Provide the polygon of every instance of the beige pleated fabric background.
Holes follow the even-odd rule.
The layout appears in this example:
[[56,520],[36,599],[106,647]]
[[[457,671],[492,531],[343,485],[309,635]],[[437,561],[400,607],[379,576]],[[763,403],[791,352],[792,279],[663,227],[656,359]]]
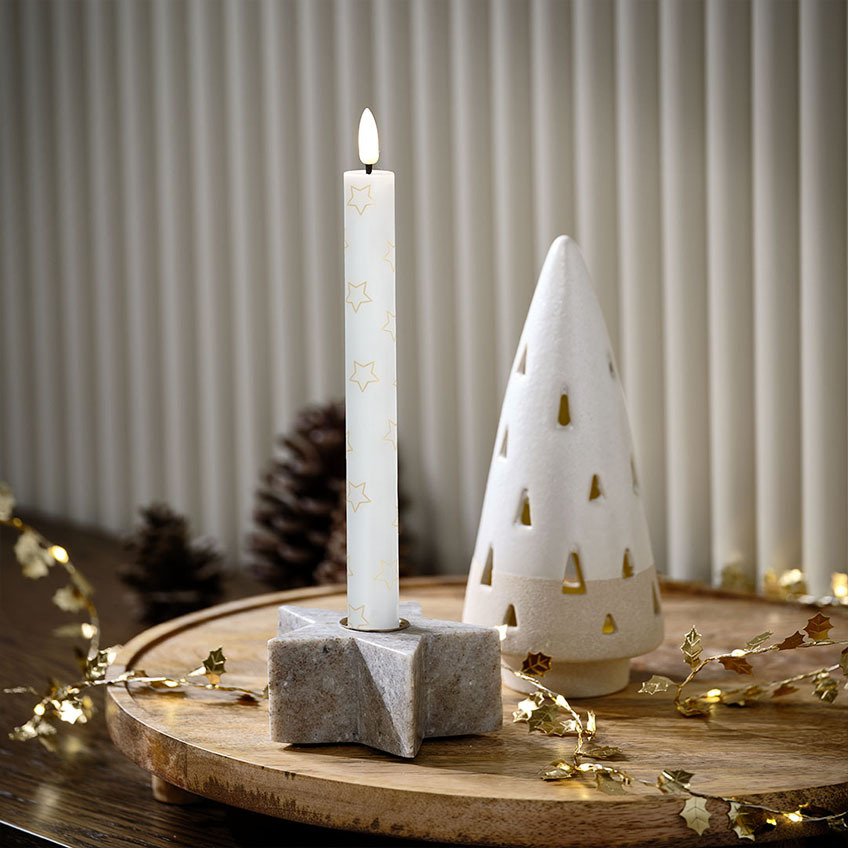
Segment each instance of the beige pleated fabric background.
[[301,404],[343,396],[341,171],[356,165],[355,133],[361,108],[371,104],[382,133],[382,166],[396,171],[400,436],[403,482],[413,501],[412,523],[424,567],[458,571],[468,567],[503,389],[538,269],[553,237],[567,232],[583,246],[609,327],[627,394],[657,565],[677,577],[709,578],[735,562],[751,574],[804,564],[814,591],[825,592],[831,571],[845,570],[848,539],[848,272],[846,268],[846,3],[836,0],[727,2],[596,0],[216,2],[9,2],[0,3],[0,261],[2,304],[0,471],[26,506],[115,530],[127,530],[138,504],[164,497],[238,555],[247,532],[257,474]]

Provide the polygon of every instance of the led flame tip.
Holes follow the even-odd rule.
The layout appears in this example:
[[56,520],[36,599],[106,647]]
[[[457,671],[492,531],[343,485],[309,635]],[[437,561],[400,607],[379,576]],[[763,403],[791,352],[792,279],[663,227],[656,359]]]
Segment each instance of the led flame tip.
[[358,138],[359,157],[362,163],[366,165],[373,165],[379,160],[379,137],[376,122],[370,108],[365,108],[361,116],[359,125]]

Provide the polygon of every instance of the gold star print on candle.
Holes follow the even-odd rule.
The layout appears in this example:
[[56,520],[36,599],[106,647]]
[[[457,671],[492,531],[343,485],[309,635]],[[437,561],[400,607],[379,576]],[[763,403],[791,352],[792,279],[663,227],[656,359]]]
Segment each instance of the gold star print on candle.
[[389,265],[393,273],[395,272],[395,245],[391,242],[387,240],[387,250],[381,259]]
[[348,429],[346,432],[346,453],[349,453],[353,451],[353,448],[350,441],[350,432]]
[[366,483],[354,484],[348,481],[348,488],[346,500],[352,507],[355,513],[360,506],[367,503],[371,503],[371,500],[365,492]]
[[348,241],[346,237],[346,227],[344,230],[344,249],[346,249],[350,246]]
[[386,433],[382,438],[384,440],[390,443],[395,451],[397,450],[397,433],[396,431],[397,425],[395,421],[388,419],[388,429]]
[[362,627],[369,626],[370,622],[365,618],[365,604],[358,606],[349,606],[348,625],[351,627]]
[[376,374],[374,368],[374,361],[363,363],[354,360],[354,370],[348,381],[355,382],[363,393],[369,384],[379,382],[379,378]]
[[392,526],[398,529],[399,529],[399,509],[397,506],[395,509],[395,517],[392,523]]
[[387,310],[386,311],[386,322],[382,325],[381,330],[388,333],[391,337],[393,341],[396,341],[396,315]]
[[367,184],[360,187],[351,185],[351,193],[346,205],[355,208],[361,217],[369,206],[374,205],[374,201],[371,195],[371,184]]
[[354,573],[350,566],[350,557],[349,553],[346,557],[347,577],[349,578],[354,576]]
[[380,559],[380,568],[374,579],[375,582],[383,582],[388,589],[392,589],[394,585],[395,579],[392,575],[391,569],[397,566],[397,560],[388,562]]
[[351,305],[354,311],[358,313],[359,309],[363,304],[372,302],[372,298],[367,294],[367,281],[364,281],[360,284],[347,283],[347,295],[344,301]]

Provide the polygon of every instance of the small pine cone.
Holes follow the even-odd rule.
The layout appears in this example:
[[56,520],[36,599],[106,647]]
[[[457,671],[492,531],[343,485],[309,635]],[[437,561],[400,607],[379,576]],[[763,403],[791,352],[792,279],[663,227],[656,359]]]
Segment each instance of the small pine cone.
[[155,503],[139,510],[141,519],[133,535],[125,540],[124,546],[132,561],[121,566],[119,575],[125,584],[134,590],[133,606],[139,618],[150,625],[215,604],[221,597],[221,569],[222,551],[214,540],[206,538],[190,540],[188,521],[165,504]]
[[270,585],[282,589],[315,583],[315,571],[322,561],[330,533],[333,512],[345,480],[345,446],[344,403],[332,403],[321,406],[309,406],[298,415],[293,433],[279,437],[282,452],[272,459],[257,492],[254,514],[256,530],[250,537],[249,547],[253,554],[253,570],[258,577]]

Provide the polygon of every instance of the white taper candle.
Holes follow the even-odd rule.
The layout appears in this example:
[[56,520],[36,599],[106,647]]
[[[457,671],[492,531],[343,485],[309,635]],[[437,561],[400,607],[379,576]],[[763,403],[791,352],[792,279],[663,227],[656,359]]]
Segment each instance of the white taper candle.
[[389,630],[398,628],[398,543],[395,285],[395,205],[394,172],[370,170],[379,155],[377,128],[370,110],[366,109],[360,122],[359,141],[360,157],[368,169],[344,173],[345,347],[347,466],[346,492],[348,580],[348,626],[361,630]]

